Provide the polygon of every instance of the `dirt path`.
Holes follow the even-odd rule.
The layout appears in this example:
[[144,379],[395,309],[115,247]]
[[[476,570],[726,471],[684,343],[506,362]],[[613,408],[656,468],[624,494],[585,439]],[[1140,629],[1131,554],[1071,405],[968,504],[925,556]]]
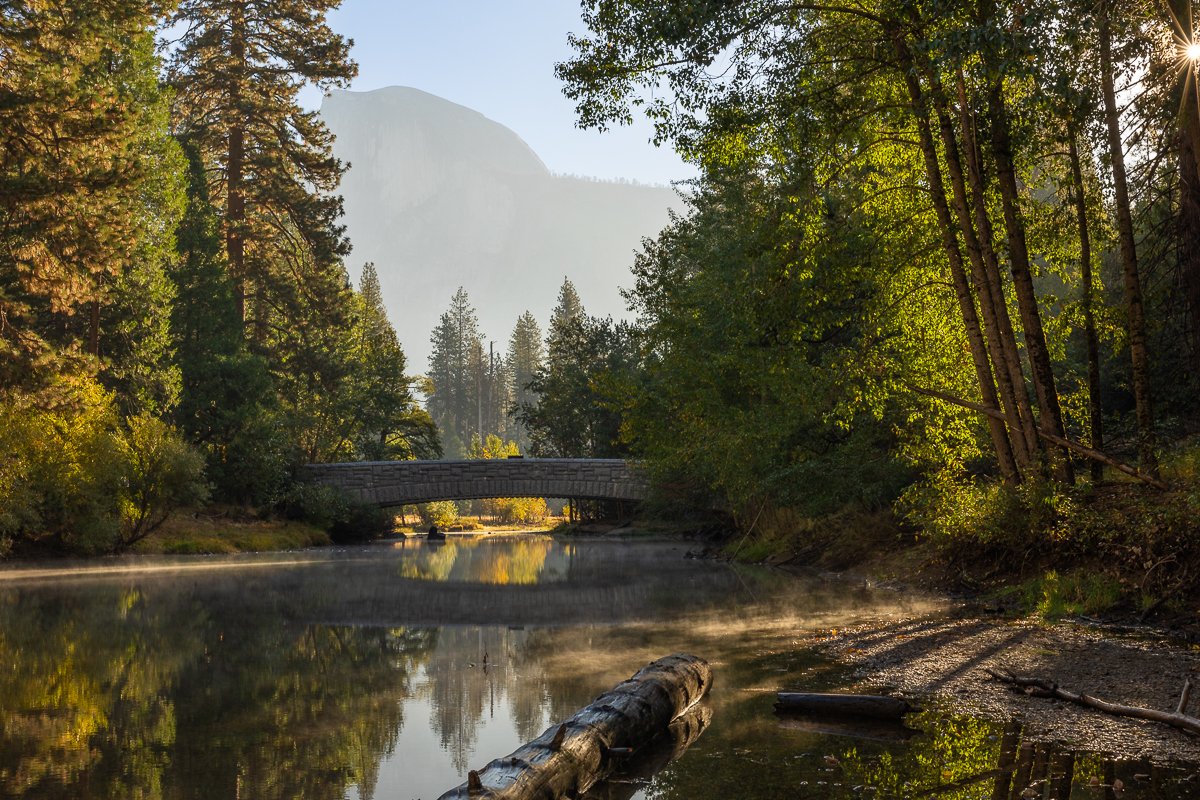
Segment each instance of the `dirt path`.
[[[1054,625],[938,614],[932,616],[836,630],[813,644],[854,668],[855,688],[890,688],[902,695],[919,698],[935,696],[968,713],[980,713],[997,718],[1022,717],[1029,731],[1043,738],[1124,758],[1151,758],[1156,760],[1200,762],[1200,738],[1157,723],[1115,717],[1074,705],[1018,693],[988,677],[983,668],[1004,669],[1057,681],[1062,687],[1118,702],[1173,711],[1186,675],[1200,671],[1200,651],[1155,638],[1127,636],[1109,630],[1065,623]],[[1191,714],[1200,716],[1200,697],[1188,708]]]

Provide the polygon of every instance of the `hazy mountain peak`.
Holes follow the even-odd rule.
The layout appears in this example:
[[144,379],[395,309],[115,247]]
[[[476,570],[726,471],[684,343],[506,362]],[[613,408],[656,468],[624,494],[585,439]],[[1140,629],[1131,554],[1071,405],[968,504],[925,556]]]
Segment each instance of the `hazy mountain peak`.
[[[523,139],[510,129],[474,110],[412,87],[392,86],[364,92],[333,90],[323,101],[321,113],[325,119],[351,119],[357,127],[356,136],[368,135],[375,141],[403,142],[406,137],[432,137],[432,141],[420,143],[427,146],[435,144],[454,153],[465,161],[501,167],[518,174],[549,174],[547,167]],[[484,153],[476,148],[484,141],[489,149]],[[379,155],[395,154],[390,148]]]
[[334,155],[352,164],[339,189],[345,200],[346,224],[354,250],[347,264],[355,278],[364,262],[375,262],[386,305],[414,370],[425,369],[431,331],[458,286],[464,286],[479,314],[480,328],[489,339],[505,343],[519,315],[528,307],[545,323],[564,275],[570,276],[590,314],[624,316],[619,287],[631,284],[630,265],[643,237],[654,236],[667,220],[667,209],[682,205],[673,189],[554,176],[517,133],[473,110],[410,87],[392,87],[367,92],[334,91],[325,99],[320,114],[335,136]]

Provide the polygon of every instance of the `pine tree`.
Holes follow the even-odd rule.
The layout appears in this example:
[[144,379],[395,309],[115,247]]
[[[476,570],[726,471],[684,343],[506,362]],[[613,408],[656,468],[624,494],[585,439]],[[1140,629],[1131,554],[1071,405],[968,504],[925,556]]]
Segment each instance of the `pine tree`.
[[556,331],[571,322],[582,319],[584,315],[584,308],[573,283],[565,276],[558,295],[558,301],[551,318],[549,336],[554,337]]
[[152,12],[145,3],[122,0],[102,3],[86,0],[69,4],[6,4],[0,19],[0,221],[0,387],[40,391],[65,371],[95,371],[102,313],[113,282],[125,274],[156,231],[173,228],[170,208],[156,207],[154,182],[169,179],[170,162],[154,53]]
[[405,374],[406,359],[386,312],[376,269],[371,262],[363,266],[357,297],[357,320],[355,328],[355,367],[353,375],[354,386],[351,418],[357,454],[369,460],[436,457],[442,453],[430,415],[416,404],[412,388],[413,379]]
[[184,31],[172,55],[168,73],[176,94],[176,127],[196,142],[210,174],[210,190],[214,201],[222,205],[225,254],[241,319],[253,321],[254,340],[264,344],[274,317],[284,316],[281,325],[295,324],[286,316],[304,311],[296,306],[334,305],[346,283],[339,261],[350,250],[339,221],[342,210],[341,198],[333,194],[345,168],[331,153],[332,136],[315,113],[302,110],[297,95],[308,84],[323,90],[347,85],[358,69],[348,56],[351,43],[333,32],[325,22],[326,13],[339,5],[339,0],[183,0],[171,21]]
[[442,315],[431,336],[432,351],[429,361],[429,377],[433,389],[428,399],[429,411],[438,427],[446,454],[451,457],[461,457],[465,454],[472,433],[479,434],[479,415],[477,406],[479,370],[478,364],[482,350],[476,314],[464,289],[460,286],[451,299],[450,307]]
[[226,270],[217,214],[209,202],[203,167],[195,147],[185,142],[189,171],[187,211],[175,237],[179,256],[172,274],[178,294],[170,319],[175,352],[182,378],[180,403],[174,414],[177,426],[206,456],[208,478],[215,488],[215,499],[228,502],[260,503],[266,500],[284,480],[285,447],[278,431],[274,385],[263,358],[251,354],[244,343],[232,285]]
[[524,406],[536,405],[537,399],[529,386],[543,363],[543,350],[540,327],[531,313],[526,311],[518,319],[510,338],[506,364],[512,389],[512,404],[508,412],[513,419],[514,437],[522,451],[527,450],[530,444],[528,433],[519,418],[515,417],[514,412]]

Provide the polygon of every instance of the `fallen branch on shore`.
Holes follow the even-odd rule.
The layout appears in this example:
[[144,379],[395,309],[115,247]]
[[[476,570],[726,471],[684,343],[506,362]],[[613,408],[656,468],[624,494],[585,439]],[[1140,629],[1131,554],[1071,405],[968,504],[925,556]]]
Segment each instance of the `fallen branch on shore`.
[[688,712],[709,690],[713,677],[707,661],[692,655],[677,654],[654,661],[561,724],[555,725],[505,758],[497,758],[478,771],[469,771],[467,782],[443,794],[439,800],[474,798],[481,800],[528,800],[581,795],[614,771],[623,759],[652,744],[667,732],[671,722]]
[[1193,686],[1191,677],[1186,677],[1176,709],[1171,712],[1110,702],[1086,694],[1073,692],[1063,689],[1053,682],[1038,678],[1017,675],[1010,671],[998,672],[987,668],[988,674],[995,679],[1022,689],[1033,696],[1057,698],[1099,710],[1114,715],[1148,720],[1163,723],[1200,736],[1200,718],[1186,714]]

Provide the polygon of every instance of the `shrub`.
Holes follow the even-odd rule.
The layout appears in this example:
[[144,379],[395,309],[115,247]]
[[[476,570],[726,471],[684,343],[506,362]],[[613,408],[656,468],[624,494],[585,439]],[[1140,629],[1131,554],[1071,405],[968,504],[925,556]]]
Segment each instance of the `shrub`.
[[346,506],[343,512],[331,525],[328,530],[331,539],[336,543],[348,543],[369,541],[393,533],[395,529],[394,518],[390,513],[372,504],[351,501]]
[[117,548],[122,549],[144,538],[160,526],[175,508],[203,502],[208,496],[208,488],[203,482],[204,458],[183,441],[174,429],[162,421],[145,414],[128,419],[126,430],[119,433],[117,439],[123,471],[122,489],[119,494],[121,525]]
[[1019,486],[972,480],[944,471],[909,489],[901,498],[900,509],[904,517],[936,545],[952,554],[977,552],[980,547],[995,552],[1026,556],[1060,538],[1064,527],[1074,511],[1075,500],[1069,493],[1048,483],[1030,480]]
[[8,551],[17,542],[35,543],[87,554],[118,551],[151,532],[177,505],[203,499],[202,462],[168,425],[149,416],[138,416],[122,422],[109,394],[92,379],[64,379],[56,389],[57,405],[51,408],[37,406],[27,398],[9,396],[0,411],[0,516],[0,550]]
[[437,501],[417,505],[417,512],[424,525],[436,525],[440,528],[448,528],[459,520],[459,507],[454,501]]
[[278,510],[289,519],[306,522],[325,531],[335,543],[365,542],[390,533],[394,530],[394,519],[390,513],[374,505],[349,498],[339,490],[328,486],[301,483],[293,486],[277,503]]

